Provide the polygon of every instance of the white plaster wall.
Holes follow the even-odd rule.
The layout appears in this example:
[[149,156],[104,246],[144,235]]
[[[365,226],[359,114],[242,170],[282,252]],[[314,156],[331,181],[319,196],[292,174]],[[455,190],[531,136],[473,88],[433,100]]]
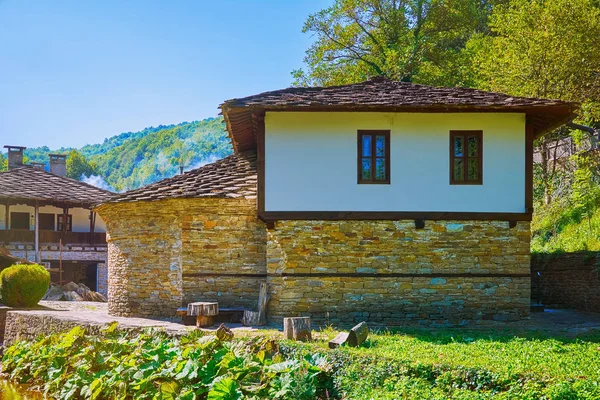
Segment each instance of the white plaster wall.
[[[267,112],[265,118],[265,211],[423,211],[456,212],[525,212],[525,115],[517,113],[397,113],[320,112]],[[483,185],[449,185],[449,130],[483,130]],[[359,129],[374,129],[391,130],[390,148],[391,170],[391,184],[357,184],[357,133]]]
[[[89,210],[81,208],[71,208],[68,213],[72,215],[73,220],[72,232],[89,232]],[[34,207],[23,205],[11,205],[9,211],[10,212],[30,212],[30,230],[34,230]],[[39,209],[41,213],[62,214],[63,210],[60,208],[49,206],[44,206]],[[94,232],[106,232],[106,227],[104,221],[97,214]],[[4,205],[0,204],[0,230],[4,230],[6,220],[5,209]],[[55,219],[55,230],[56,228],[56,217]]]

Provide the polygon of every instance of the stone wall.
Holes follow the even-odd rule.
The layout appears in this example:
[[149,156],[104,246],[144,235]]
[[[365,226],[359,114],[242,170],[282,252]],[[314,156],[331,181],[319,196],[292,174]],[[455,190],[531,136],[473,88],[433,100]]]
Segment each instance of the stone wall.
[[269,322],[280,323],[284,316],[310,315],[317,324],[328,323],[346,325],[363,320],[385,324],[457,325],[476,322],[516,320],[529,315],[530,285],[529,222],[520,222],[512,228],[507,221],[426,221],[424,228],[416,229],[414,221],[279,221],[270,229],[256,218],[256,200],[207,198],[203,199],[176,199],[146,202],[106,204],[97,209],[108,227],[109,267],[109,313],[120,316],[173,316],[177,308],[192,301],[218,301],[221,308],[232,307],[257,308],[259,283],[267,280],[270,299],[268,311]]
[[511,229],[505,221],[426,221],[424,229],[416,229],[413,221],[279,221],[268,233],[267,256],[268,279],[270,296],[269,316],[273,322],[280,322],[284,316],[305,315],[312,316],[317,323],[349,324],[362,320],[369,320],[386,324],[404,323],[454,325],[475,321],[494,320],[499,321],[519,319],[528,315],[530,302],[529,251],[529,223],[521,222]]
[[255,214],[256,200],[236,199],[211,199],[175,199],[150,202],[104,204],[97,210],[107,225],[109,257],[108,269],[109,275],[109,314],[123,316],[173,316],[177,308],[191,301],[208,300],[218,300],[220,307],[256,307],[258,300],[258,286],[261,279],[265,280],[266,270],[265,263],[266,230],[263,223],[257,220]]
[[537,254],[532,256],[531,268],[532,278],[532,302],[539,302],[548,307],[571,308],[585,311],[600,312],[600,254],[592,252],[579,252],[575,253],[554,254],[550,255]]
[[182,241],[183,296],[185,304],[195,301],[218,301],[221,307],[243,307],[256,309],[258,302],[258,289],[261,281],[266,279],[266,226],[256,218],[256,201],[240,200],[213,200],[196,201],[190,212],[182,217]]
[[108,269],[106,263],[97,263],[97,272],[96,291],[106,296],[108,295]]

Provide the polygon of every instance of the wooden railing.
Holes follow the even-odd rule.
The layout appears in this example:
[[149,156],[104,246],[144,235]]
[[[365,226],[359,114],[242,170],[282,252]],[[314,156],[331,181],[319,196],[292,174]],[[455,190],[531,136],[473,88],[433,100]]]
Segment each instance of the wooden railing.
[[[54,243],[59,243],[61,238],[63,245],[72,244],[106,244],[106,233],[73,232],[65,232],[47,231],[41,230],[39,233],[39,244]],[[34,243],[34,231],[26,230],[0,230],[0,243],[8,244],[11,243]]]

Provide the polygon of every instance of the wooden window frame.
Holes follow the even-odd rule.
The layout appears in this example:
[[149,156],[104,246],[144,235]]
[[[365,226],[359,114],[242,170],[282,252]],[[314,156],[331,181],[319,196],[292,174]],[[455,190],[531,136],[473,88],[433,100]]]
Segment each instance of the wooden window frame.
[[[27,212],[11,211],[10,214],[10,230],[25,231],[30,231],[31,229],[31,213]],[[26,215],[27,223],[27,227],[25,228],[15,228],[14,225],[14,221],[19,218],[16,218],[18,214],[19,217],[25,218],[25,214]]]
[[[63,227],[62,219],[64,218],[64,214],[57,214],[57,222],[56,220],[57,227],[57,231],[62,232],[64,228]],[[72,232],[72,214],[67,214],[67,221],[66,228],[65,232]]]
[[[450,185],[483,185],[483,130],[452,130],[450,133],[449,155],[450,171]],[[465,138],[463,148],[464,156],[461,158],[464,160],[463,165],[464,170],[463,172],[464,180],[454,180],[454,159],[457,158],[454,154],[454,138],[457,136],[462,136]],[[479,175],[477,180],[468,180],[468,159],[478,158],[478,165]],[[479,145],[478,152],[476,157],[468,157],[468,136],[478,136]]]
[[[357,184],[390,184],[391,180],[390,173],[390,166],[391,162],[390,157],[390,130],[357,130]],[[377,160],[375,149],[376,143],[375,136],[385,136],[385,180],[375,180],[374,178],[376,166],[376,158]],[[371,152],[372,168],[372,179],[367,180],[362,178],[362,164],[363,144],[362,137],[365,135],[371,135],[373,136]]]

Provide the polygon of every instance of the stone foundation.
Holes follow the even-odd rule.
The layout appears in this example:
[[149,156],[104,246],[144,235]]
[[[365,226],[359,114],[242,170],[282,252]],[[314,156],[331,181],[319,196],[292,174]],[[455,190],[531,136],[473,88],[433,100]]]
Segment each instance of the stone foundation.
[[109,314],[119,316],[174,316],[177,308],[193,301],[218,301],[221,307],[242,307],[255,308],[258,302],[258,285],[266,277],[266,229],[264,224],[256,219],[256,201],[244,199],[176,199],[147,202],[104,204],[98,210],[108,229]]
[[268,232],[267,261],[270,298],[268,314],[272,321],[279,323],[284,316],[310,316],[318,323],[350,324],[365,320],[391,325],[404,323],[454,325],[484,320],[515,320],[528,316],[530,303],[529,252],[529,223],[521,222],[511,229],[506,221],[426,221],[424,229],[416,229],[413,221],[280,221]]
[[118,316],[174,316],[176,308],[193,301],[218,301],[220,307],[241,307],[257,309],[259,284],[266,279],[269,293],[268,316],[270,322],[279,323],[285,316],[311,316],[316,324],[329,323],[348,325],[363,320],[381,324],[458,325],[476,322],[517,320],[529,315],[530,283],[529,222],[520,222],[511,228],[508,221],[425,221],[425,228],[417,229],[414,221],[279,221],[270,229],[256,218],[255,199],[176,199],[147,202],[104,204],[98,210],[108,229],[109,313]]

